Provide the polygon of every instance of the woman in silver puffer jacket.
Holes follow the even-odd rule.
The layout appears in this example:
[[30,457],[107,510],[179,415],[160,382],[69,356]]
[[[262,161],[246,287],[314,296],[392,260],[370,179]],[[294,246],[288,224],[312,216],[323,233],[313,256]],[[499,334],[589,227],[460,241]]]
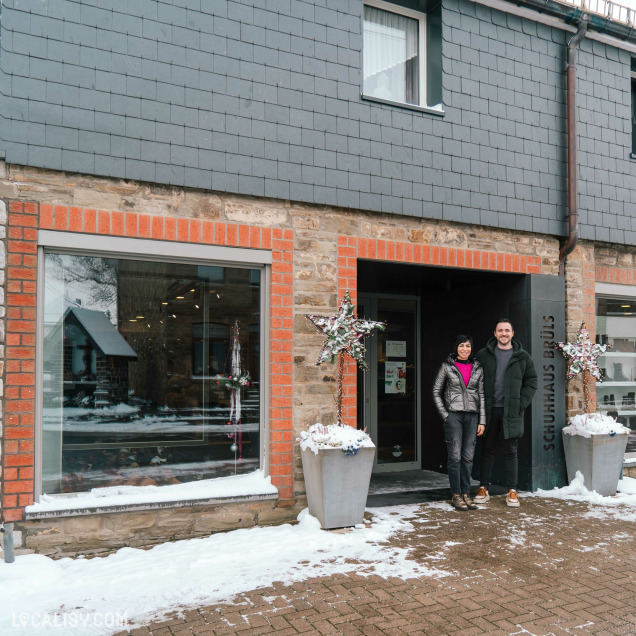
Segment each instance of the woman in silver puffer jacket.
[[433,396],[435,404],[444,422],[444,429],[448,455],[448,472],[452,496],[451,503],[455,509],[463,511],[477,508],[470,496],[470,480],[476,441],[476,436],[481,436],[485,429],[486,419],[483,374],[483,368],[472,356],[473,343],[470,335],[460,334],[455,340],[453,351],[440,367],[433,385]]

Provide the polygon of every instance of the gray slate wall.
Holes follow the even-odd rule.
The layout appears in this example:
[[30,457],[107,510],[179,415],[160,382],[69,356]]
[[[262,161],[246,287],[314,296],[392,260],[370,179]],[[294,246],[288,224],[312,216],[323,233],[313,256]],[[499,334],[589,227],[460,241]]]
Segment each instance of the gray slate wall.
[[[9,163],[403,214],[563,235],[565,208],[564,56],[566,33],[462,0],[443,0],[443,83],[444,117],[360,100],[362,0],[133,0],[71,1],[3,0],[0,66],[2,145]],[[580,57],[581,237],[636,245],[636,162],[631,158],[629,55],[615,48],[584,40]]]

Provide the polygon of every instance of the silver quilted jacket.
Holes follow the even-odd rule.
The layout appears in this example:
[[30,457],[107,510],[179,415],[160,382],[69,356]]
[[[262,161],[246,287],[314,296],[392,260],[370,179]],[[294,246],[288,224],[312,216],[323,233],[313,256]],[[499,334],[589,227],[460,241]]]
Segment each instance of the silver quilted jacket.
[[447,418],[450,412],[464,412],[479,413],[479,424],[486,425],[486,419],[483,374],[483,369],[479,362],[474,361],[468,385],[466,386],[462,376],[455,363],[452,353],[447,360],[443,362],[436,376],[433,386],[433,398],[436,406],[443,420]]

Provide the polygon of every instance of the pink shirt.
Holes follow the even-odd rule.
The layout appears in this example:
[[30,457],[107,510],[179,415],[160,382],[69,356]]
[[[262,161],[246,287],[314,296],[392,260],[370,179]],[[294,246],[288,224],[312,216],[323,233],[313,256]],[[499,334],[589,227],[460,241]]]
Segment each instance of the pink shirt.
[[473,363],[463,363],[456,360],[455,364],[462,376],[466,387],[468,385],[473,367]]

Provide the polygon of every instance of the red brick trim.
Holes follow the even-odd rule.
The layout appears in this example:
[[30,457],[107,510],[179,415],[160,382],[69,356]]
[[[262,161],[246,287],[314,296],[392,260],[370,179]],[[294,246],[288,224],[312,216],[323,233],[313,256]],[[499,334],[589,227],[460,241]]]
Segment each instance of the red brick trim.
[[269,463],[272,483],[278,487],[280,499],[292,499],[293,442],[292,419],[292,363],[293,313],[292,309],[293,259],[293,231],[196,219],[175,218],[131,212],[99,210],[31,202],[10,201],[8,207],[7,304],[5,404],[5,424],[2,441],[5,462],[3,510],[7,522],[22,519],[24,507],[34,502],[35,376],[37,239],[37,228],[42,229],[251,248],[272,250],[270,332],[270,381],[269,412],[270,434]]
[[595,271],[595,278],[596,282],[602,282],[629,285],[636,285],[636,269],[632,268],[609,266],[596,266]]
[[[345,290],[349,290],[354,304],[357,299],[357,259],[381,260],[389,262],[428,265],[466,269],[527,274],[533,273],[538,274],[542,271],[541,257],[489,251],[420,244],[401,241],[391,241],[339,235],[338,240],[338,298],[342,298]],[[349,360],[345,367],[343,410],[343,421],[355,428],[357,421],[357,372],[355,362]]]

